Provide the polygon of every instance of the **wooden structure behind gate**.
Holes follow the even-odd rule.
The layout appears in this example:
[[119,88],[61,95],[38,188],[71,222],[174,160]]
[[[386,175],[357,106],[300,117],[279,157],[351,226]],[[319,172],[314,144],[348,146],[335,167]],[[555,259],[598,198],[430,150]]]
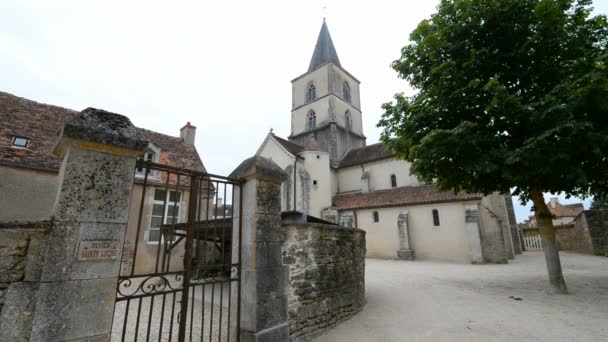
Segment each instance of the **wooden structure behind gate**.
[[[241,199],[242,188],[238,180],[139,160],[136,167],[136,178],[132,194],[131,207],[137,206],[138,210],[131,210],[123,251],[112,330],[112,341],[238,341],[240,314],[240,281],[241,255],[232,255],[232,240],[241,238],[240,213],[233,213],[233,199]],[[240,202],[236,207],[241,208]]]

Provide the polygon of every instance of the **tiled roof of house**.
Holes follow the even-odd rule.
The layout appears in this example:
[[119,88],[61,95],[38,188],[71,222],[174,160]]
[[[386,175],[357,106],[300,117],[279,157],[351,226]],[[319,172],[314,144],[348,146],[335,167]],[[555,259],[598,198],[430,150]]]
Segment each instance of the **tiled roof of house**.
[[389,158],[394,157],[392,153],[386,149],[386,146],[382,143],[375,143],[377,144],[370,145],[363,147],[352,149],[344,156],[339,165],[339,168],[351,166],[358,165],[370,162]]
[[555,203],[555,207],[551,207],[553,206],[550,200],[547,204],[549,210],[554,216],[558,217],[575,217],[583,211],[584,211],[584,207],[582,203],[570,204],[564,205],[557,202]]
[[363,193],[338,194],[334,198],[334,205],[340,209],[364,209],[386,207],[407,206],[457,201],[482,199],[482,194],[474,194],[447,192],[438,191],[434,185],[421,185],[419,186],[409,186]]
[[[20,167],[58,171],[60,164],[60,159],[51,153],[53,149],[63,126],[76,115],[77,111],[41,103],[18,97],[4,92],[0,92],[0,165],[16,166]],[[179,138],[144,129],[140,129],[145,138],[161,148],[160,163],[163,164],[205,172],[204,166],[194,146],[186,144]],[[26,149],[11,147],[13,136],[22,136],[30,139]]]
[[[74,117],[78,112],[60,107],[44,104],[18,97],[4,92],[0,92],[0,164],[14,166],[56,171],[60,166],[60,160],[55,156],[51,154],[57,140],[59,133],[64,125]],[[11,147],[13,136],[25,137],[30,139],[26,148],[19,148]]]
[[294,155],[297,155],[305,149],[305,147],[301,145],[291,142],[285,139],[279,137],[273,134],[274,139],[278,142],[288,151]]
[[152,142],[161,148],[161,153],[159,163],[197,171],[206,172],[206,171],[198,153],[194,145],[185,144],[180,138],[163,134],[149,130],[139,128],[145,139]]

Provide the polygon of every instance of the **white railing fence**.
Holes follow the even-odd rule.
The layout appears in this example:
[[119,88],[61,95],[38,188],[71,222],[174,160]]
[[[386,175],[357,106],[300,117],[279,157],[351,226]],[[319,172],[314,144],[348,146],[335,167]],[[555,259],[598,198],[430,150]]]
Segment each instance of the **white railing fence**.
[[541,235],[532,235],[528,236],[524,236],[524,244],[526,249],[529,250],[542,249],[543,247],[542,240],[540,236]]

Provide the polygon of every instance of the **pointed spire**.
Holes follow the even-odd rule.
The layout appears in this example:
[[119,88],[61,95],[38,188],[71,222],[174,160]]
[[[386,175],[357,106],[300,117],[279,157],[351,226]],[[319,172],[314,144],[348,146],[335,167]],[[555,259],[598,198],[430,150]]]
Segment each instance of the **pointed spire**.
[[330,61],[339,66],[340,66],[340,62],[335,48],[332,41],[331,37],[324,18],[322,26],[318,38],[312,58],[308,70],[309,72],[315,69],[322,64],[326,62]]

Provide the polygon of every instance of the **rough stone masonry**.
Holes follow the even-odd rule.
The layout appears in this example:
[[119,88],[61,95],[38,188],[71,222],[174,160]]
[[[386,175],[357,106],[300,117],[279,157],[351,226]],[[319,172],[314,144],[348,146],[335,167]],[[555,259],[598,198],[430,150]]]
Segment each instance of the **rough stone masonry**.
[[281,226],[287,238],[283,245],[283,264],[289,266],[289,279],[287,288],[289,329],[291,341],[307,340],[334,326],[359,312],[365,303],[365,231],[355,228],[347,228],[335,225],[315,223],[285,223]]

